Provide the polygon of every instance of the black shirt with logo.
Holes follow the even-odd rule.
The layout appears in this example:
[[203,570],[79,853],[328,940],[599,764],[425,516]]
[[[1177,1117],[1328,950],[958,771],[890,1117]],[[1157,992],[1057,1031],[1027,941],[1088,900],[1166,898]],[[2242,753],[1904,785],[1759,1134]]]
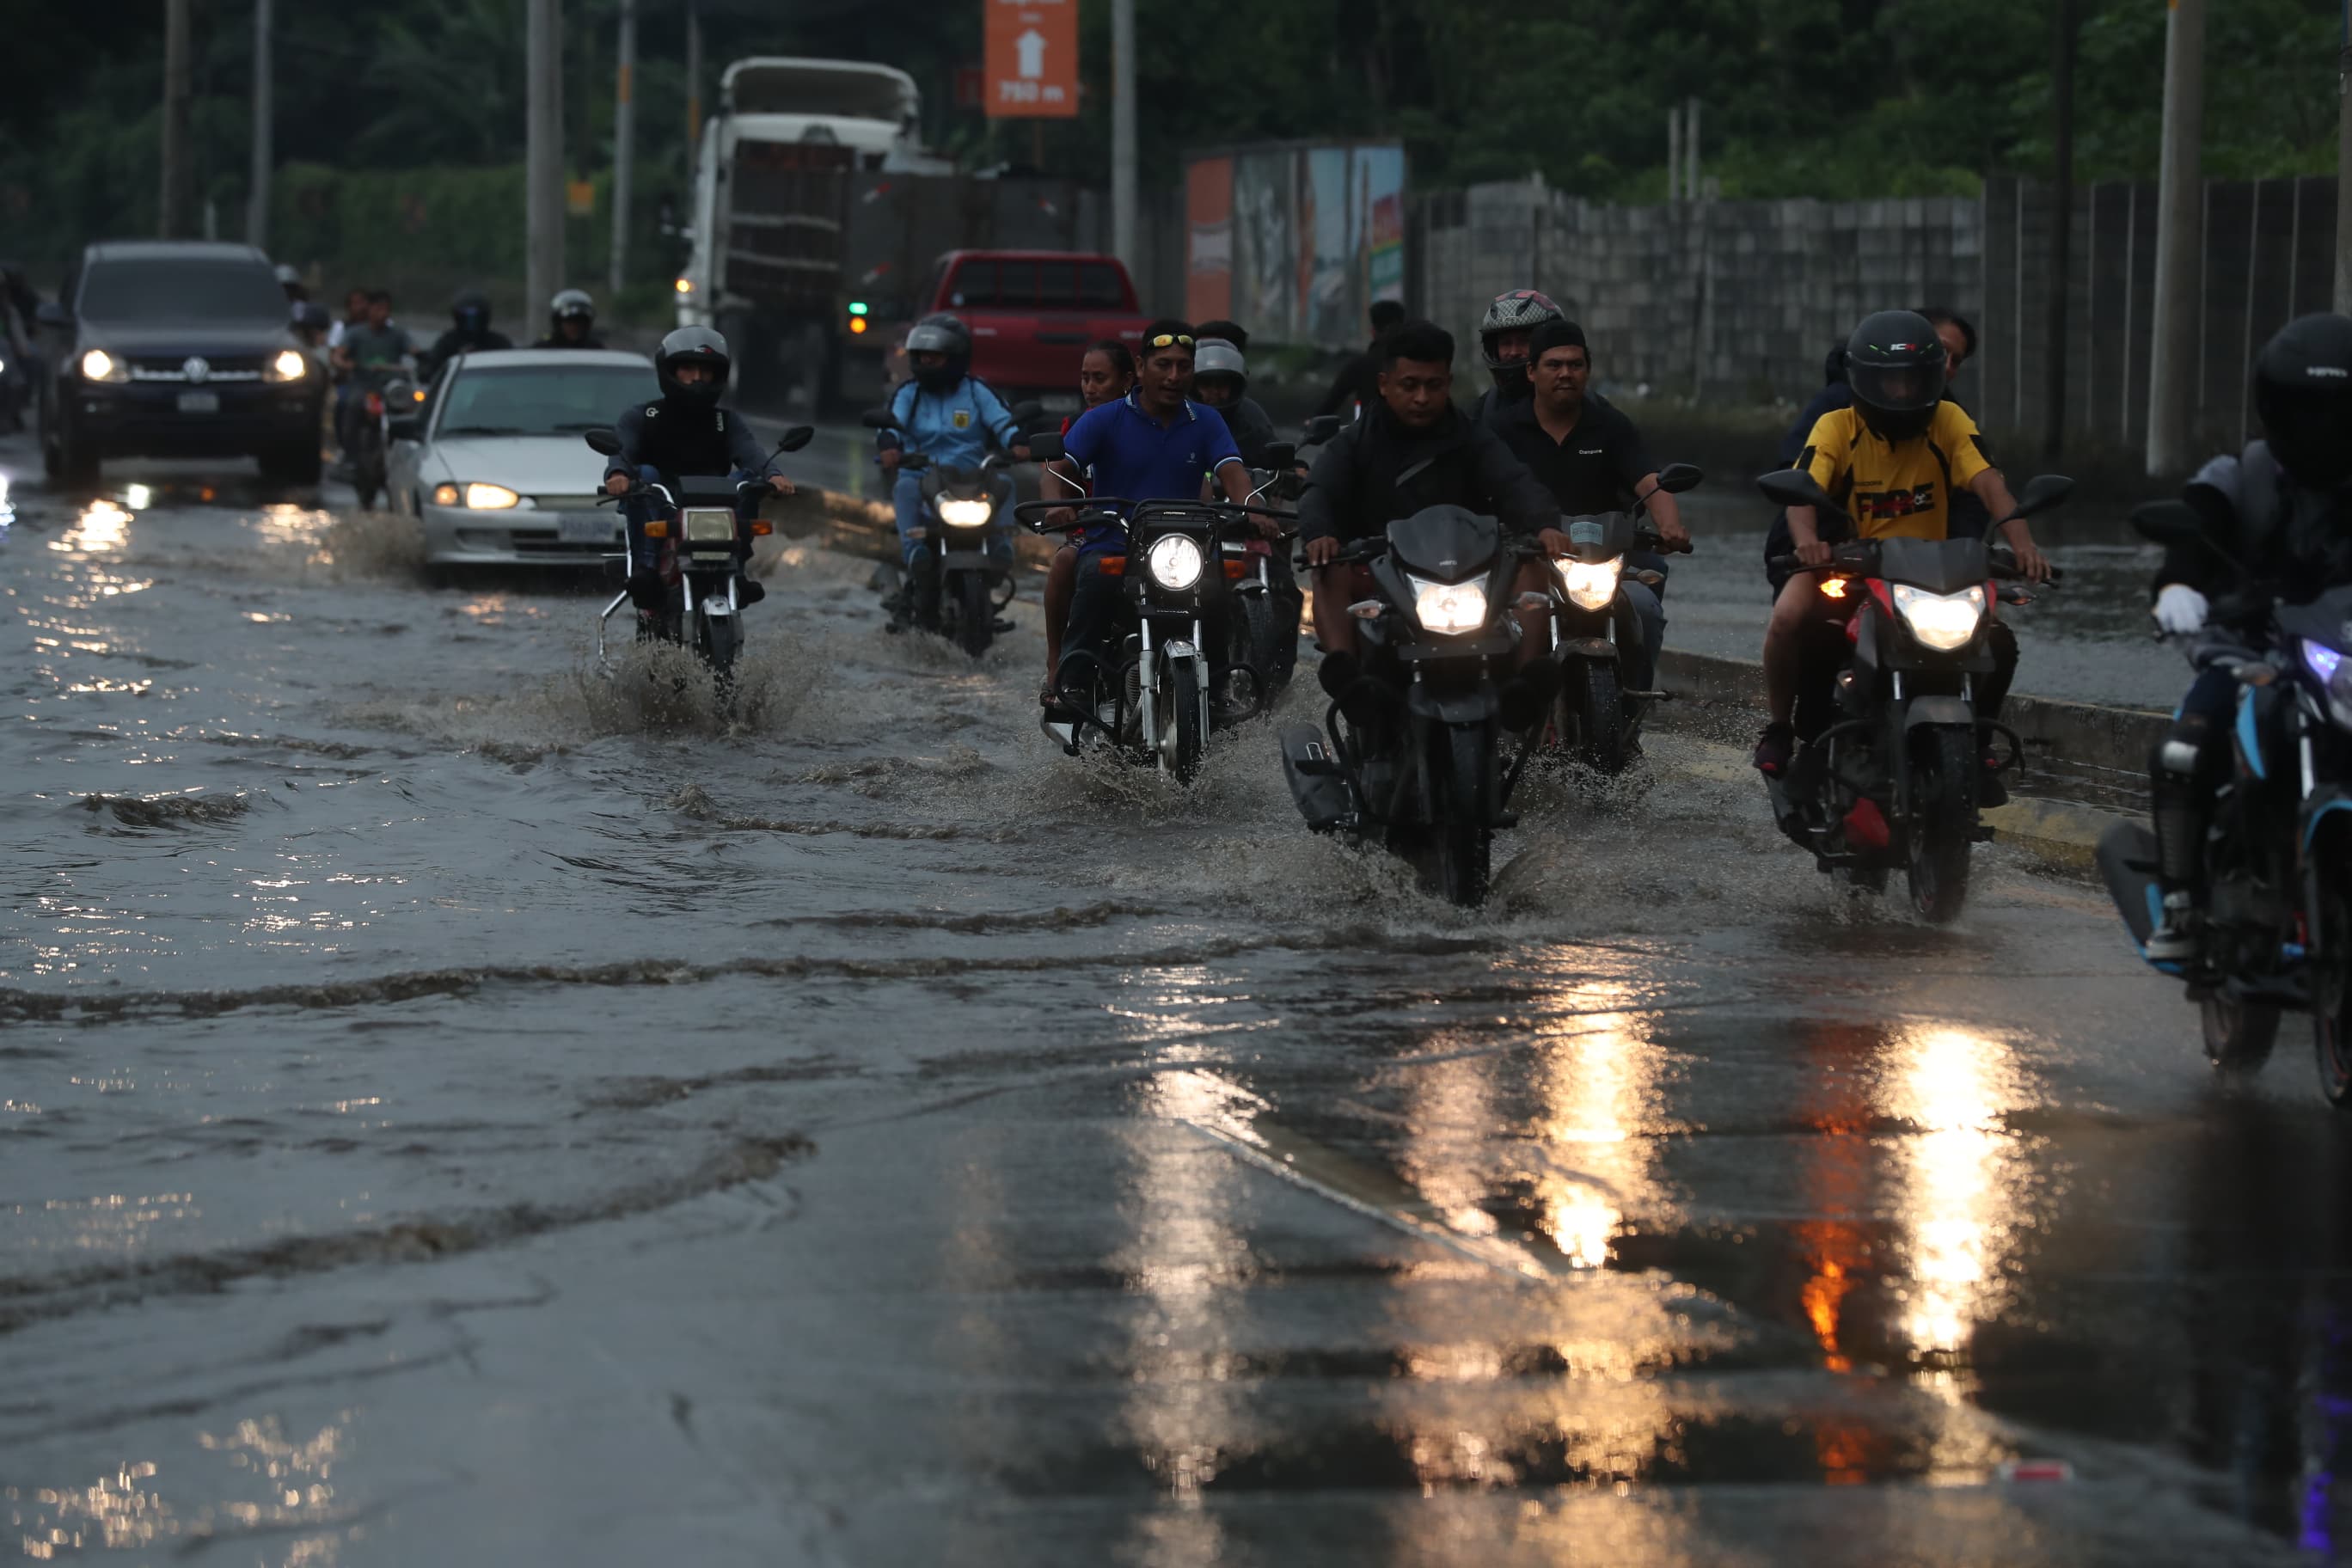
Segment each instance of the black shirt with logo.
[[1553,495],[1564,517],[1630,510],[1635,502],[1637,482],[1655,470],[1639,430],[1628,416],[1613,406],[1588,398],[1565,439],[1555,441],[1538,421],[1533,398],[1502,405],[1487,426]]

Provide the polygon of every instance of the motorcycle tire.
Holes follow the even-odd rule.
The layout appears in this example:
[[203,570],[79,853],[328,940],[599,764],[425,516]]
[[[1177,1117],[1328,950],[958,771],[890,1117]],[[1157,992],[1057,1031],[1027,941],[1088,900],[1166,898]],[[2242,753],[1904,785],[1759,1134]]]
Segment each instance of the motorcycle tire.
[[2250,1073],[2264,1066],[2273,1048],[2281,1021],[2281,1009],[2273,1005],[2230,1000],[2217,995],[2205,998],[2200,1006],[2203,1045],[2208,1060],[2220,1072]]
[[968,571],[961,574],[958,583],[959,641],[963,652],[977,659],[985,654],[993,637],[994,605],[985,576],[979,572]]
[[1907,873],[1912,903],[1919,914],[1932,923],[1948,923],[1958,916],[1967,897],[1976,817],[1974,784],[1981,765],[1970,730],[1940,727],[1914,731],[1912,764],[1915,768],[1911,818],[1906,832]]
[[711,672],[715,686],[722,699],[732,690],[734,669],[741,647],[740,630],[733,616],[713,616],[698,612],[697,620],[696,651]]
[[936,554],[927,550],[918,553],[910,566],[907,589],[908,608],[914,623],[919,629],[936,634],[941,631],[942,592],[940,567]]
[[1625,712],[1615,667],[1596,660],[1580,659],[1581,673],[1571,672],[1563,686],[1568,694],[1563,700],[1579,707],[1576,759],[1598,773],[1613,775],[1622,772],[1627,763],[1627,728]]
[[1391,832],[1390,847],[1413,866],[1424,888],[1460,908],[1482,906],[1489,887],[1492,831],[1486,825],[1483,801],[1491,773],[1490,742],[1483,731],[1447,727],[1443,743],[1429,760],[1433,797],[1428,804],[1431,824]]
[[2316,1062],[2322,1092],[2337,1110],[2352,1110],[2352,958],[2344,945],[2352,939],[2352,901],[2347,901],[2344,879],[2348,871],[2340,856],[2331,855],[2319,862],[2317,875],[2310,879],[2320,889],[2315,913],[2317,951],[2324,955],[2314,963],[2311,980],[2311,1003]]
[[1161,763],[1180,784],[1190,785],[1197,780],[1204,759],[1206,736],[1202,715],[1201,668],[1196,660],[1171,661],[1163,669],[1160,684]]

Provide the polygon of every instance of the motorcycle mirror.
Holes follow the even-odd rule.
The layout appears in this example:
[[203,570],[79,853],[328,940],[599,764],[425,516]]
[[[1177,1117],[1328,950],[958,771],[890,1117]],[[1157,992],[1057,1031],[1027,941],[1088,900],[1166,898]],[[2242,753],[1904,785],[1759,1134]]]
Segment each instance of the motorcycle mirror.
[[1038,435],[1028,437],[1026,443],[1030,451],[1030,460],[1041,463],[1062,459],[1066,455],[1062,437],[1057,435]]
[[1011,419],[1017,425],[1023,425],[1040,416],[1044,411],[1043,404],[1035,400],[1026,400],[1012,406],[1008,412]]
[[1296,461],[1297,448],[1293,443],[1276,442],[1268,445],[1264,451],[1265,468],[1276,470],[1289,468]]
[[2206,542],[2202,521],[2192,507],[2178,499],[2144,503],[2130,513],[2130,521],[2135,531],[2152,542],[2165,546]]
[[1341,423],[1337,416],[1326,415],[1308,419],[1303,428],[1303,445],[1315,445],[1328,441],[1339,433]]
[[887,408],[877,408],[866,409],[860,416],[860,423],[868,428],[882,429],[896,429],[896,421]]
[[71,326],[72,316],[60,302],[44,300],[37,304],[35,313],[36,324],[42,327],[62,329]]
[[613,458],[621,454],[622,446],[616,432],[609,427],[596,427],[584,432],[583,439],[588,447],[601,455]]
[[1696,465],[1677,462],[1670,464],[1659,472],[1657,489],[1670,494],[1682,494],[1698,487],[1704,480],[1704,472]]
[[2065,500],[2074,486],[2071,478],[2046,473],[2031,479],[2018,498],[2014,516],[2026,517],[2046,510]]
[[1769,499],[1785,507],[1809,507],[1836,510],[1835,505],[1808,470],[1790,469],[1772,472],[1759,477],[1756,482],[1759,490]]
[[815,433],[813,426],[803,426],[791,428],[784,432],[776,449],[780,452],[793,452],[800,450],[809,444]]

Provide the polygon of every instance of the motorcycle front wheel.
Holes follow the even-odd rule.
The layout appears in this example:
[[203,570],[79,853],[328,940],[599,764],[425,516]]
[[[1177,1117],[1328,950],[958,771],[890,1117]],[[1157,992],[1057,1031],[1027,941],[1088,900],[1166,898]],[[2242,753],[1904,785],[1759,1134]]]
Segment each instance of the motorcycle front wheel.
[[715,686],[723,699],[731,689],[734,679],[733,670],[741,648],[741,630],[733,616],[713,616],[697,610],[696,652],[711,672]]
[[1912,810],[1906,830],[1908,882],[1913,904],[1922,917],[1934,923],[1947,923],[1958,916],[1967,896],[1975,823],[1974,777],[1980,766],[1971,731],[1958,726],[1914,731]]
[[1205,732],[1202,713],[1201,666],[1196,660],[1171,660],[1162,670],[1159,687],[1159,730],[1162,765],[1182,784],[1190,785],[1199,777],[1205,751]]
[[1577,760],[1597,772],[1612,775],[1622,772],[1626,764],[1626,721],[1616,668],[1595,659],[1580,659],[1580,670],[1569,672],[1564,700],[1581,708],[1578,714],[1579,738],[1575,752]]
[[1483,804],[1491,774],[1488,740],[1481,729],[1447,727],[1443,743],[1432,747],[1430,775],[1433,795],[1429,804],[1430,823],[1391,830],[1391,847],[1413,867],[1425,888],[1461,908],[1482,906],[1490,882],[1492,831],[1486,825]]
[[2219,1071],[2251,1073],[2263,1066],[2273,1049],[2282,1016],[2277,1005],[2231,1000],[2216,995],[2207,997],[2200,1005],[2203,1047],[2210,1064]]
[[985,653],[993,637],[993,602],[985,576],[982,573],[968,571],[961,574],[958,584],[959,641],[963,652],[977,659]]

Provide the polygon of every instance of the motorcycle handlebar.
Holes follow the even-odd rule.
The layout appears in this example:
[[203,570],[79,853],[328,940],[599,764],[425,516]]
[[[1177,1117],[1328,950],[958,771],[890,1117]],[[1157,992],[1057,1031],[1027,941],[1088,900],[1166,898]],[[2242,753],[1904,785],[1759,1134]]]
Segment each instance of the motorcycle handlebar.
[[[1768,557],[1768,566],[1775,570],[1845,572],[1854,574],[1867,572],[1871,563],[1855,555],[1843,553],[1854,547],[1846,546],[1834,548],[1830,563],[1818,566],[1808,566],[1793,552]],[[1990,574],[1997,580],[2023,581],[2026,575],[2015,566],[2013,556],[2005,552],[1988,552]],[[2053,565],[2046,583],[2050,586],[2058,585],[2063,579],[2063,572]]]

